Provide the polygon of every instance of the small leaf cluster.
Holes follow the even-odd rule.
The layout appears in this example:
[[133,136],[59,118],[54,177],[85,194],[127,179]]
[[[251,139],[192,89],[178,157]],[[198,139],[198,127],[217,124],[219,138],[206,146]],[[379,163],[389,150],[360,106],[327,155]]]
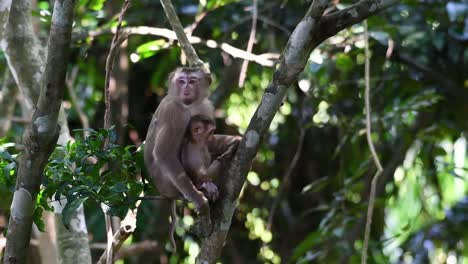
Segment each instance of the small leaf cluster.
[[4,139],[0,139],[0,168],[1,170],[0,185],[9,188],[13,188],[15,184],[17,167],[16,166],[16,155],[9,152],[8,148],[14,146],[14,143],[7,143]]
[[0,210],[8,211],[12,200],[12,196],[15,188],[17,169],[16,158],[17,154],[14,154],[11,150],[15,145],[14,143],[8,142],[4,139],[0,139],[0,194],[2,198],[0,201]]
[[[47,205],[47,199],[55,200],[61,203],[66,202],[62,212],[63,222],[67,227],[72,215],[80,205],[89,200],[100,204],[106,214],[122,217],[126,214],[127,210],[134,208],[136,199],[143,189],[143,181],[137,180],[142,162],[142,153],[133,146],[122,146],[115,144],[117,136],[115,128],[94,130],[88,129],[89,135],[74,142],[70,142],[65,146],[59,146],[52,155],[45,169],[44,188],[39,196],[45,198],[40,200],[38,196],[38,206],[42,206],[46,209],[50,209]],[[108,146],[104,147],[106,139],[110,140]]]

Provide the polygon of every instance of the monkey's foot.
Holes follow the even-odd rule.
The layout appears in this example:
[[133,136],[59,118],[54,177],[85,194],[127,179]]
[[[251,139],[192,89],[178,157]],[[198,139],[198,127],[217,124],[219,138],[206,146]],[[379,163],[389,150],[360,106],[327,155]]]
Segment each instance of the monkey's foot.
[[192,234],[200,238],[205,238],[209,236],[213,231],[213,226],[211,220],[208,216],[200,216],[200,217],[195,223],[188,231],[189,234]]

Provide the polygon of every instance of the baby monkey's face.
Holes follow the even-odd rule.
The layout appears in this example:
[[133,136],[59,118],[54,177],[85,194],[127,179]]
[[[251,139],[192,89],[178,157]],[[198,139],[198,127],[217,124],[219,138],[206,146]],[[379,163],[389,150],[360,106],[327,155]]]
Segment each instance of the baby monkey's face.
[[203,143],[207,141],[213,136],[215,128],[214,124],[213,124],[206,122],[200,121],[196,121],[191,123],[190,128],[190,132],[193,140],[199,143]]

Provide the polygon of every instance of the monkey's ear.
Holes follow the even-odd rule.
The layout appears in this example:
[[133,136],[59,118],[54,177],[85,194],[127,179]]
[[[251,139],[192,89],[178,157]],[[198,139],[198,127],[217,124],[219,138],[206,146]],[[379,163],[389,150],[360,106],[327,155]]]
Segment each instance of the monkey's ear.
[[177,96],[177,89],[175,83],[173,83],[173,81],[175,77],[178,72],[179,68],[175,68],[177,69],[173,71],[169,74],[167,82],[168,91],[168,95],[173,96]]
[[170,83],[172,81],[177,70],[172,71],[169,75],[168,80]]
[[207,81],[208,85],[211,85],[212,81],[211,74],[209,73],[205,73],[205,77]]

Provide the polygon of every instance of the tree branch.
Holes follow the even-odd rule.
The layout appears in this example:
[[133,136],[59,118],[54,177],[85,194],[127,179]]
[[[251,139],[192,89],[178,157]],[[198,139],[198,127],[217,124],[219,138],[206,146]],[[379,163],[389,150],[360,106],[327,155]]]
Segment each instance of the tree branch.
[[231,224],[232,217],[237,204],[236,201],[243,185],[252,160],[257,152],[261,139],[268,128],[275,114],[280,106],[287,89],[302,71],[307,63],[309,55],[312,50],[309,44],[313,38],[310,37],[327,6],[327,0],[319,0],[313,2],[302,21],[298,25],[292,34],[285,48],[279,68],[275,73],[272,81],[266,90],[261,102],[248,127],[245,135],[240,143],[237,151],[225,176],[225,186],[226,190],[220,192],[225,195],[214,205],[215,224],[214,231],[208,238],[202,240],[201,251],[197,259],[197,263],[214,263],[219,256]]
[[299,160],[302,150],[306,133],[306,129],[299,123],[299,138],[294,155],[285,173],[284,174],[282,184],[279,189],[278,194],[274,200],[270,208],[269,213],[268,221],[266,226],[267,230],[271,231],[274,216],[278,205],[285,192],[289,188],[294,169],[295,169]]
[[347,28],[350,26],[361,22],[367,18],[390,7],[399,3],[399,0],[362,0],[357,3],[339,11],[331,13],[327,15],[323,16],[319,23],[320,32],[313,32],[318,33],[316,36],[319,43],[328,38],[335,35],[342,30]]
[[[7,28],[7,24],[9,16],[11,5],[11,0],[3,0],[0,4],[0,40],[4,39],[3,38],[4,32],[5,32]],[[4,47],[0,47],[3,49],[4,49]]]
[[[78,67],[74,67],[69,75],[66,80],[66,84],[67,90],[71,100],[72,104],[76,111],[79,117],[83,129],[87,129],[90,127],[88,118],[81,107],[80,107],[76,93],[74,89],[75,82],[78,72]],[[86,136],[90,133],[89,132],[85,130],[83,130],[83,135]]]
[[4,28],[3,40],[1,48],[5,51],[6,59],[13,77],[18,85],[18,87],[23,95],[25,105],[27,106],[28,110],[32,111],[33,107],[38,99],[41,86],[41,80],[44,69],[43,51],[40,47],[38,41],[35,37],[32,23],[31,14],[32,10],[31,5],[31,1],[15,1],[11,2],[11,8],[9,13],[8,22]]
[[[134,256],[141,254],[145,252],[153,252],[157,249],[159,245],[157,241],[146,240],[139,242],[135,242],[130,245],[122,245],[122,246],[119,251],[115,256],[114,259],[116,260]],[[98,250],[106,250],[107,244],[105,243],[95,243],[91,245],[91,249]]]
[[161,3],[165,12],[167,18],[171,26],[175,32],[182,49],[186,56],[190,66],[193,67],[203,67],[203,62],[199,58],[196,52],[188,39],[186,35],[179,19],[170,0],[160,0]]
[[370,61],[368,28],[366,20],[364,21],[365,59],[365,101],[366,123],[366,136],[369,147],[375,164],[377,168],[377,171],[374,176],[371,183],[371,188],[369,197],[365,231],[363,246],[361,254],[361,263],[363,264],[367,263],[367,252],[373,213],[375,199],[376,187],[378,179],[383,170],[381,163],[375,149],[374,145],[372,141],[371,132],[371,117],[370,94]]
[[121,28],[122,26],[123,18],[130,4],[130,0],[125,0],[119,15],[118,24],[114,35],[112,40],[111,45],[108,56],[106,60],[106,68],[104,94],[105,92],[105,105],[104,124],[104,128],[107,129],[110,127],[111,118],[110,113],[110,95],[109,86],[110,76],[113,70],[113,67],[118,49],[123,42],[126,38],[125,36],[121,36],[122,34]]
[[[257,24],[258,12],[257,0],[253,0],[252,9],[252,20],[251,31],[249,36],[249,40],[248,40],[246,52],[251,53],[252,51],[255,40]],[[243,87],[245,81],[247,69],[248,69],[248,60],[244,60],[241,67],[241,70],[239,78],[239,87]]]
[[16,99],[18,90],[14,80],[8,68],[5,71],[3,82],[3,87],[0,93],[0,122],[2,125],[0,128],[0,138],[6,136],[11,126],[12,120],[14,114],[14,110],[16,105]]
[[[135,231],[136,227],[136,221],[137,209],[129,210],[123,221],[122,219],[121,225],[117,232],[114,235],[112,239],[112,243],[111,252],[118,252],[121,247],[127,238]],[[97,263],[102,264],[106,263],[108,259],[108,246],[104,253],[103,253]],[[113,259],[108,260],[113,262]]]
[[[202,44],[209,48],[215,49],[218,48],[234,57],[255,62],[263,66],[273,67],[276,64],[274,60],[279,59],[279,54],[271,53],[267,53],[258,55],[250,53],[226,43],[219,43],[211,39],[205,40],[195,36],[191,36],[187,38],[191,44]],[[177,40],[177,37],[174,31],[164,28],[142,26],[122,28],[122,33],[128,36],[135,35],[148,35],[164,37],[170,40]],[[76,33],[75,37],[78,38],[93,37],[97,37],[101,35],[115,33],[115,29],[106,29],[104,30],[99,30],[91,31],[87,34],[83,33]]]
[[[106,61],[106,68],[104,92],[105,96],[104,129],[109,129],[111,121],[110,104],[111,103],[109,87],[110,78],[118,49],[126,38],[127,37],[121,36],[121,29],[124,16],[130,4],[130,0],[125,0],[123,4],[119,15],[117,27],[111,43],[111,46]],[[105,223],[107,238],[107,248],[104,255],[100,257],[99,263],[101,263],[101,259],[108,264],[113,263],[114,249],[119,250],[120,246],[131,233],[126,236],[126,226],[121,227],[115,235],[113,235],[111,216],[105,214]],[[125,234],[118,237],[119,239],[123,239],[120,245],[116,246],[113,245],[117,235],[120,233]],[[106,138],[103,147],[104,151],[108,148],[109,142],[109,138]],[[102,170],[106,170],[109,164],[106,164]],[[118,240],[117,243],[120,243]],[[131,232],[133,233],[133,229]]]
[[[24,263],[26,257],[25,253],[29,244],[35,201],[40,188],[43,170],[48,159],[56,144],[59,134],[57,122],[64,91],[66,70],[67,66],[73,17],[73,13],[75,1],[71,0],[56,0],[54,7],[48,45],[48,55],[44,78],[35,112],[31,123],[24,133],[23,137],[25,145],[25,150],[20,159],[15,193],[14,193],[7,237],[7,242],[4,259],[5,263]],[[14,7],[18,3],[24,1],[14,1]],[[16,48],[9,51],[14,55]],[[10,13],[10,19],[15,16]],[[19,24],[15,27],[25,27]],[[9,32],[10,36],[14,32]]]
[[[361,21],[371,15],[386,8],[390,5],[380,1],[361,1],[347,10],[351,13],[337,12],[322,18],[322,15],[327,6],[328,0],[315,0],[312,4],[304,18],[297,26],[291,36],[281,57],[281,62],[264,94],[259,106],[254,114],[243,138],[225,176],[225,190],[220,192],[225,195],[214,205],[213,211],[215,225],[213,234],[202,240],[201,251],[197,259],[197,263],[214,263],[219,256],[231,224],[232,217],[237,204],[237,199],[244,182],[251,163],[257,152],[261,139],[266,132],[286,93],[287,88],[295,81],[304,68],[313,49],[329,37],[348,26]],[[339,20],[344,24],[332,24]],[[335,14],[339,13],[344,17],[340,17]],[[397,3],[391,0],[387,2]]]

